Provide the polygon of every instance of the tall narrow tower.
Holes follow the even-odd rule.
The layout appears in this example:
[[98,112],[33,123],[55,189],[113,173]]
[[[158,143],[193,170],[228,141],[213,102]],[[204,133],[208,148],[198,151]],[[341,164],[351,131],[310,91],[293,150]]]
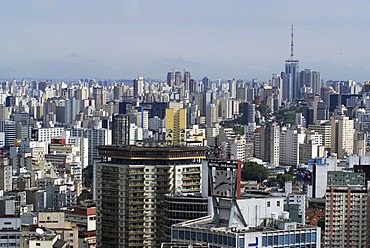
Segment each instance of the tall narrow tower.
[[294,57],[294,47],[293,24],[291,27],[291,53],[290,58],[288,58],[285,62],[285,72],[282,73],[283,77],[283,98],[286,100],[291,101],[294,99],[298,99],[299,95],[298,73],[299,71],[299,60],[295,58]]

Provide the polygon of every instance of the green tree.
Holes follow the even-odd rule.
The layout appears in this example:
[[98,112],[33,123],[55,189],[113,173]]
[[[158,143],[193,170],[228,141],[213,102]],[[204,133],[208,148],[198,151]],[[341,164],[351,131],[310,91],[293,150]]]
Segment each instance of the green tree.
[[256,180],[259,182],[261,182],[268,178],[268,170],[264,166],[259,164],[255,162],[246,162],[243,164],[242,175],[242,180]]
[[291,182],[295,183],[295,179],[294,178],[291,174],[287,173],[288,174],[279,174],[277,177],[277,183],[279,184],[280,188],[284,188],[285,184],[285,182],[289,181],[293,181]]

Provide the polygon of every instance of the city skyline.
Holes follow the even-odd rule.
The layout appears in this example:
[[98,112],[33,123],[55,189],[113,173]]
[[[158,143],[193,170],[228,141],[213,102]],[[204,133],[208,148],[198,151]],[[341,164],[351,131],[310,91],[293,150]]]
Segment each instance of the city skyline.
[[300,68],[320,71],[323,79],[365,81],[369,79],[370,57],[367,47],[370,37],[364,31],[369,20],[367,13],[370,7],[365,1],[348,2],[344,1],[302,1],[298,4],[294,1],[271,1],[267,4],[249,1],[235,1],[231,4],[223,1],[188,1],[184,2],[162,1],[106,1],[102,3],[95,1],[65,1],[61,2],[44,0],[25,2],[15,1],[1,3],[4,24],[0,31],[2,45],[0,49],[0,78],[50,78],[55,79],[102,78],[134,78],[141,76],[159,79],[165,79],[168,70],[189,70],[194,78],[199,79],[206,76],[214,80],[236,78],[270,80],[272,74],[284,71],[284,62],[290,56],[290,26],[294,24],[295,57],[300,60]]

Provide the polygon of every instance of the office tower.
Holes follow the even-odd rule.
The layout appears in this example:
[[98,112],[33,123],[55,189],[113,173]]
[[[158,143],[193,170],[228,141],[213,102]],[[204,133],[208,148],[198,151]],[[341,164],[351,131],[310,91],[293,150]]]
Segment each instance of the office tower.
[[302,128],[283,128],[280,134],[280,145],[279,143],[280,150],[279,159],[281,164],[292,166],[295,166],[299,164],[299,145],[304,143],[305,135]]
[[139,98],[143,96],[144,92],[144,78],[142,77],[138,77],[138,78],[133,80],[133,96]]
[[299,98],[299,89],[298,80],[299,64],[299,60],[295,58],[294,57],[294,53],[293,32],[293,26],[292,24],[291,31],[291,56],[285,62],[285,71],[282,75],[283,81],[283,99],[290,101],[292,101]]
[[175,86],[179,86],[182,85],[182,75],[180,71],[176,71],[178,72],[175,72],[175,79],[174,84]]
[[203,87],[204,87],[202,91],[206,91],[210,89],[211,89],[211,82],[209,78],[208,77],[204,77],[202,80]]
[[94,189],[97,208],[97,247],[148,247],[159,248],[164,239],[164,197],[166,193],[187,192],[199,192],[201,188],[202,165],[201,160],[205,158],[205,149],[201,147],[189,147],[177,148],[167,147],[159,144],[155,147],[149,147],[145,145],[141,147],[127,147],[99,146],[99,155],[102,159],[94,168],[95,182]]
[[16,97],[14,96],[6,96],[5,101],[5,107],[13,107],[17,104],[15,104],[16,100]]
[[369,195],[368,197],[369,185],[365,187],[364,177],[363,173],[339,172],[328,173],[328,185],[325,196],[326,201],[325,222],[325,247],[369,247],[370,241],[368,226],[369,217],[368,208]]
[[260,128],[256,129],[255,136],[255,142],[254,146],[255,150],[255,156],[261,159],[265,162],[269,162],[270,166],[279,166],[279,158],[280,128],[278,124],[274,122],[268,122],[262,124]]
[[1,120],[0,123],[0,132],[6,133],[5,134],[5,146],[7,146],[9,147],[14,145],[14,142],[16,138],[16,123],[15,121],[7,120]]
[[326,102],[321,101],[319,103],[318,101],[317,108],[317,120],[328,120],[329,118],[329,110],[325,103]]
[[337,153],[338,158],[344,158],[344,156],[348,156],[353,154],[353,149],[354,141],[353,143],[354,135],[354,121],[349,119],[349,117],[341,115],[340,116],[336,115],[331,117],[330,121],[331,125],[331,152]]
[[193,79],[190,79],[189,86],[189,93],[193,93],[198,92],[200,91],[199,84],[199,82]]
[[165,139],[168,145],[183,146],[187,145],[186,144],[186,109],[182,108],[170,108],[166,109],[165,125],[166,131],[166,135]]
[[202,196],[200,193],[188,194],[177,193],[177,194],[170,193],[165,195],[164,200],[164,225],[166,241],[171,241],[171,226],[188,220],[192,220],[206,216],[207,216],[208,204],[208,198]]
[[188,92],[189,90],[191,78],[191,76],[190,72],[186,71],[184,73],[184,92]]
[[247,102],[241,102],[239,106],[239,111],[241,115],[241,123],[244,125],[248,125],[251,123],[255,123],[255,104],[254,104]]
[[171,87],[174,85],[174,73],[175,72],[171,71],[167,73],[167,84],[170,88]]
[[298,79],[299,85],[298,87],[299,91],[299,97],[301,98],[303,97],[305,92],[307,92],[308,89],[310,93],[311,91],[312,93],[312,74],[310,69],[305,69],[301,71],[300,71],[298,75]]
[[283,93],[283,89],[282,85],[283,81],[279,74],[273,74],[272,77],[272,82],[271,82],[273,90],[272,99],[273,97],[273,106],[274,106],[273,110],[276,111],[279,109],[282,103],[283,96],[282,91]]
[[83,108],[81,108],[81,101],[78,100],[74,97],[65,100],[64,113],[64,123],[69,124],[71,124],[76,118],[76,117]]
[[316,94],[321,94],[321,81],[320,72],[314,71],[310,72],[312,73],[312,92]]
[[113,114],[112,119],[112,145],[119,146],[129,145],[130,143],[130,115],[126,114]]
[[98,107],[99,106],[106,104],[107,101],[106,96],[106,91],[103,87],[99,86],[95,87],[93,87],[93,89],[92,96],[94,100],[95,98],[95,103]]
[[215,98],[215,94],[210,90],[207,90],[198,95],[199,99],[198,98],[201,112],[201,116],[206,116],[207,106],[211,103],[212,103]]

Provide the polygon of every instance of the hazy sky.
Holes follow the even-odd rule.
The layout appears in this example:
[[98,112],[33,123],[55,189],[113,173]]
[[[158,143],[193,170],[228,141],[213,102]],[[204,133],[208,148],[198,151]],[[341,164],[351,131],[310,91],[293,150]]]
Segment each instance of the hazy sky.
[[46,0],[13,0],[0,2],[1,23],[0,28],[0,78],[19,78],[26,77],[49,78],[135,78],[139,76],[164,79],[171,68],[190,71],[193,78],[199,79],[206,76],[212,79],[225,79],[236,78],[269,80],[272,74],[284,70],[284,60],[290,56],[290,26],[294,23],[295,49],[295,57],[300,60],[300,69],[308,68],[320,71],[323,79],[351,79],[361,81],[370,80],[370,2],[366,0],[361,1],[335,0],[222,0],[144,0],[140,1],[118,0],[87,0],[83,1],[69,0],[50,1]]

